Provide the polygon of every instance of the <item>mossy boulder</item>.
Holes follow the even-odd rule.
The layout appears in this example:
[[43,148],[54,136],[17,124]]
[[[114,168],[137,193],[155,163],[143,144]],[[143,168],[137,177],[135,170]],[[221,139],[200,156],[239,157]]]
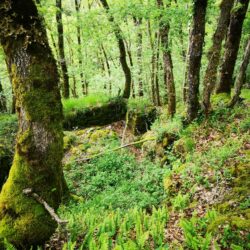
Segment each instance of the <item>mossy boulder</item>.
[[[142,146],[143,154],[151,160],[160,160],[163,165],[167,160],[166,149],[167,151],[168,147],[172,145],[176,138],[176,136],[172,134],[168,133],[164,133],[160,138],[158,137],[157,139],[157,133],[154,131],[149,131],[143,135],[141,139],[146,140],[143,144]],[[154,140],[151,139],[154,138]]]
[[99,126],[108,125],[108,124],[122,120],[124,120],[126,115],[127,109],[127,101],[121,98],[115,98],[106,103],[101,106],[90,107],[83,110],[77,110],[73,111],[65,116],[63,125],[65,130],[71,130],[77,128],[81,128],[81,129],[90,127],[95,126]]
[[131,130],[134,135],[140,135],[148,131],[155,120],[156,120],[157,116],[157,111],[155,107],[150,107],[152,106],[148,107],[144,107],[146,108],[142,110],[134,109],[129,110],[127,116],[127,120],[128,126]]
[[118,135],[108,126],[106,127],[95,127],[87,129],[73,131],[69,131],[65,132],[64,141],[64,146],[65,154],[63,162],[64,168],[66,169],[70,168],[72,163],[81,159],[90,157],[101,152],[107,148],[112,148],[114,143],[118,142]]

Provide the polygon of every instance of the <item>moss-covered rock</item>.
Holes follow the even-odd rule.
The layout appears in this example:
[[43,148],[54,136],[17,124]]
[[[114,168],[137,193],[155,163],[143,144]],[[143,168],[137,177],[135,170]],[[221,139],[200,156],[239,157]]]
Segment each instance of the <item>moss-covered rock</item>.
[[110,100],[111,101],[101,106],[91,107],[85,109],[81,111],[77,110],[70,113],[65,116],[63,125],[65,130],[71,130],[75,128],[81,128],[81,129],[90,127],[95,126],[100,126],[107,125],[113,122],[119,121],[125,119],[125,117],[127,110],[127,101],[121,98],[115,98]]
[[140,135],[148,131],[153,123],[157,117],[157,111],[155,107],[150,107],[152,106],[148,107],[144,107],[146,108],[143,110],[132,109],[128,111],[127,120],[128,126],[131,130],[134,135]]

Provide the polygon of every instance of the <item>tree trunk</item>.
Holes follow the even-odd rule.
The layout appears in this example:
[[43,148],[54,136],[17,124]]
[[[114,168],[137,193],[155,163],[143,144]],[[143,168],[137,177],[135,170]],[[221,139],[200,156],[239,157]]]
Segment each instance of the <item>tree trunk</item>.
[[237,57],[238,52],[241,38],[243,24],[248,7],[249,1],[250,0],[239,0],[237,1],[237,5],[233,10],[233,11],[231,15],[230,22],[228,30],[223,61],[221,69],[219,83],[216,90],[216,93],[226,93],[230,94],[231,90],[231,86],[233,81],[233,74]]
[[82,47],[81,32],[80,19],[79,14],[80,12],[81,0],[75,0],[75,8],[77,15],[77,35],[78,51],[78,61],[80,69],[80,73],[81,85],[85,84],[84,83],[84,76],[82,70],[83,70],[82,53]]
[[142,74],[143,70],[142,65],[142,38],[143,40],[141,28],[142,22],[142,18],[138,18],[138,19],[134,17],[134,23],[137,28],[137,54],[138,72],[138,95],[139,97],[143,97],[144,96],[143,87],[143,83]]
[[156,104],[157,106],[161,106],[160,94],[159,77],[159,63],[160,51],[161,41],[159,31],[157,34],[157,39],[156,56],[156,63],[155,68],[156,66],[155,73],[155,84],[156,100]]
[[5,94],[4,96],[3,88],[0,80],[0,113],[7,112],[6,99]]
[[[176,94],[174,80],[173,70],[173,66],[170,48],[169,47],[169,35],[170,25],[168,21],[164,23],[161,19],[160,24],[160,33],[162,42],[163,52],[164,72],[164,81],[167,88],[168,96],[168,113],[173,117],[176,111]],[[162,8],[164,7],[163,2],[162,0],[156,0],[158,1],[158,5],[161,9]]]
[[8,178],[2,189],[0,196],[0,238],[5,238],[12,243],[19,249],[30,249],[31,245],[41,244],[51,236],[57,226],[45,209],[33,199],[23,193],[23,189],[30,188],[46,201],[52,208],[57,209],[62,199],[64,182],[61,162],[63,154],[62,107],[58,85],[59,81],[56,64],[49,46],[45,29],[33,0],[20,1],[2,0],[0,4],[0,39],[7,61],[12,79],[19,122],[19,127],[13,164]]
[[131,87],[132,78],[130,69],[127,62],[126,55],[126,51],[124,42],[122,36],[122,32],[119,26],[115,22],[114,17],[111,15],[109,6],[106,0],[100,0],[100,1],[107,12],[109,21],[113,24],[114,28],[114,32],[118,43],[120,54],[120,61],[125,77],[125,86],[123,94],[123,98],[129,99],[128,98],[130,97]]
[[205,32],[205,21],[207,4],[207,0],[194,0],[193,19],[193,25],[191,33],[190,41],[189,58],[189,63],[187,75],[187,88],[188,86],[187,93],[187,121],[190,122],[194,120],[197,116],[199,108],[199,102],[198,98],[199,90],[199,85],[200,73],[201,61]]
[[57,9],[56,16],[57,23],[58,39],[59,58],[59,60],[61,68],[63,80],[62,90],[62,94],[64,98],[69,98],[70,93],[69,92],[69,80],[67,66],[65,57],[64,46],[64,34],[62,18],[62,0],[56,0],[56,5]]
[[112,93],[112,83],[110,77],[111,79],[111,71],[109,61],[107,55],[107,54],[103,45],[101,45],[101,47],[105,60],[108,73],[109,79],[109,94],[111,97]]
[[210,99],[211,93],[217,81],[217,72],[219,64],[221,54],[222,42],[224,40],[229,23],[231,10],[233,6],[234,0],[223,0],[220,6],[220,18],[219,16],[217,27],[215,32],[213,36],[213,44],[209,50],[208,55],[208,64],[205,75],[204,79],[203,102],[203,106],[206,116],[209,112],[211,104],[210,103]]
[[229,105],[231,107],[233,107],[238,101],[241,93],[241,89],[243,85],[246,72],[249,63],[250,57],[250,39],[249,37],[247,44],[247,45],[245,49],[244,57],[242,63],[240,67],[239,73],[236,80],[235,87],[235,92],[233,97]]

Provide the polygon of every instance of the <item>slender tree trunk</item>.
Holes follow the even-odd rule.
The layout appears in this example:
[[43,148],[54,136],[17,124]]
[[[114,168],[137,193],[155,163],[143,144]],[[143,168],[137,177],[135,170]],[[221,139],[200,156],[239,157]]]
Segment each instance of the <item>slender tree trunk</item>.
[[62,199],[64,182],[61,162],[63,154],[62,107],[58,85],[59,81],[56,64],[49,46],[45,28],[33,0],[20,1],[2,0],[0,4],[0,39],[6,58],[12,78],[16,100],[16,106],[19,122],[19,126],[14,159],[8,178],[2,189],[0,196],[0,239],[5,238],[19,249],[30,249],[31,244],[35,246],[41,244],[51,236],[57,226],[44,207],[32,198],[25,195],[22,190],[30,188],[46,201],[52,208],[57,209]]
[[213,36],[213,44],[209,50],[208,55],[208,64],[205,75],[204,80],[203,101],[203,105],[206,116],[209,112],[211,104],[210,103],[210,97],[215,85],[217,81],[217,73],[221,54],[222,42],[224,40],[229,23],[231,10],[233,6],[234,0],[224,0],[221,2],[220,9],[220,18],[219,16],[217,27],[215,32]]
[[59,56],[60,56],[59,60],[61,68],[62,74],[63,79],[62,92],[64,98],[69,98],[70,93],[69,88],[69,80],[67,66],[65,57],[64,46],[64,32],[62,18],[62,0],[56,0],[56,5],[57,9],[56,16],[57,24],[58,38],[58,42]]
[[237,57],[238,52],[241,38],[243,23],[245,18],[249,3],[249,0],[238,0],[236,6],[233,10],[230,20],[225,47],[225,51],[222,65],[220,75],[219,83],[216,90],[216,93],[226,93],[230,94],[231,90],[231,86],[233,81],[233,74]]
[[83,67],[82,56],[82,44],[81,33],[80,18],[79,13],[80,15],[81,0],[75,0],[75,8],[77,15],[77,35],[78,51],[78,61],[80,70],[80,74],[81,84],[82,86],[84,83]]
[[236,80],[235,87],[235,92],[233,97],[229,105],[231,107],[232,107],[239,101],[240,93],[241,95],[241,90],[243,85],[246,72],[247,68],[249,64],[250,56],[250,38],[249,38],[246,46],[244,55],[242,63],[240,67],[239,73]]
[[0,113],[5,112],[7,112],[6,99],[5,95],[4,94],[2,84],[0,79]]
[[100,0],[100,1],[107,12],[109,21],[113,24],[114,28],[114,32],[118,43],[120,54],[120,61],[125,77],[125,86],[123,94],[123,98],[129,99],[128,98],[130,97],[131,87],[132,78],[130,69],[127,62],[126,55],[126,51],[124,41],[122,36],[122,32],[120,28],[116,23],[113,16],[111,15],[109,6],[106,0]]
[[143,38],[141,28],[142,22],[142,18],[135,18],[134,16],[134,23],[137,28],[137,55],[138,73],[138,96],[140,97],[144,96],[143,87],[143,83],[142,74],[143,70],[142,65],[142,40]]
[[200,107],[198,98],[199,90],[200,70],[203,47],[205,32],[205,21],[207,4],[207,0],[194,0],[193,19],[193,25],[191,33],[190,41],[189,58],[189,63],[187,75],[187,83],[188,88],[187,93],[187,118],[188,122],[193,121],[197,116],[199,108]]
[[[78,98],[77,91],[77,87],[76,89],[77,84],[76,81],[75,72],[72,72],[72,77],[73,85],[71,89],[72,96],[75,98]],[[74,55],[72,47],[72,42],[70,38],[67,38],[67,40],[69,48],[69,60],[72,66],[73,64],[74,66]]]
[[148,21],[148,33],[150,45],[152,53],[151,60],[151,90],[152,96],[151,94],[153,104],[156,105],[157,105],[156,101],[155,80],[155,75],[156,61],[155,44],[156,33],[154,34],[155,36],[155,38],[153,38],[151,28],[151,24],[149,19]]
[[155,73],[155,86],[156,98],[156,102],[157,106],[161,106],[160,94],[159,77],[159,63],[160,51],[161,41],[159,31],[157,34],[157,39],[156,56],[156,63],[155,68],[156,66]]
[[[164,23],[161,19],[160,24],[160,33],[162,42],[163,52],[164,72],[164,81],[167,88],[168,96],[168,113],[173,117],[176,111],[176,94],[174,81],[173,66],[171,52],[169,46],[169,35],[170,25],[168,21]],[[161,9],[162,8],[164,7],[163,2],[162,0],[156,0],[158,1],[158,5]]]
[[112,83],[110,77],[111,79],[111,70],[109,62],[107,55],[107,54],[103,45],[101,45],[101,47],[105,60],[108,73],[109,79],[109,93],[111,97],[112,93]]

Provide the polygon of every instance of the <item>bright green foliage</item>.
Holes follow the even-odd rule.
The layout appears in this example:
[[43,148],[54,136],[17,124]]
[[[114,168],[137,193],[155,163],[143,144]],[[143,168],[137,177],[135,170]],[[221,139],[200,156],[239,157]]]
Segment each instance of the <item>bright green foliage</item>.
[[148,208],[149,210],[152,205],[158,205],[164,197],[163,184],[163,176],[165,171],[158,166],[146,161],[138,164],[133,156],[124,151],[120,153],[109,153],[99,158],[93,160],[87,164],[81,165],[73,163],[65,173],[66,179],[71,190],[76,194],[82,196],[86,199],[86,206],[90,207],[117,208],[125,209],[133,207]]
[[63,100],[63,105],[64,115],[66,116],[72,112],[75,111],[79,110],[83,110],[92,106],[96,106],[104,104],[108,102],[109,98],[109,97],[103,94],[100,93],[98,94],[99,93],[92,95],[85,96],[87,97],[75,98],[67,99]]
[[[133,249],[137,250],[142,249],[151,249],[152,245],[156,249],[163,249],[164,243],[164,229],[168,220],[168,213],[165,207],[159,208],[153,208],[151,215],[144,210],[136,208],[123,212],[120,209],[112,211],[100,209],[95,209],[93,208],[86,211],[85,204],[71,204],[69,208],[61,207],[61,215],[69,220],[69,224],[68,226],[71,233],[71,242],[74,241],[80,232],[86,232],[79,245],[83,249],[112,249],[124,249]],[[69,247],[71,243],[68,244]]]

